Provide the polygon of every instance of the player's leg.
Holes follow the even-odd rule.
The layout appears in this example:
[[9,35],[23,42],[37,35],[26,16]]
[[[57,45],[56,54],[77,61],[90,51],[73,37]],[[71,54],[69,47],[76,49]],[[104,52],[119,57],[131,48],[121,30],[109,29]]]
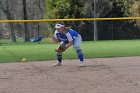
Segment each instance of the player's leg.
[[[57,63],[54,64],[54,66],[61,66],[62,64],[62,52],[56,52],[57,58]],[[57,49],[60,49],[58,48],[62,45],[63,45],[67,44],[62,41],[58,47]]]
[[74,47],[78,57],[80,61],[80,65],[78,66],[84,66],[84,59],[82,49],[80,48],[80,44],[82,41],[81,36],[79,34],[78,36],[74,41]]
[[60,64],[62,61],[62,53],[61,52],[57,52],[57,59]]
[[57,53],[57,59],[58,61],[52,65],[55,66],[61,66],[62,65],[61,61],[62,63],[62,53],[58,52]]

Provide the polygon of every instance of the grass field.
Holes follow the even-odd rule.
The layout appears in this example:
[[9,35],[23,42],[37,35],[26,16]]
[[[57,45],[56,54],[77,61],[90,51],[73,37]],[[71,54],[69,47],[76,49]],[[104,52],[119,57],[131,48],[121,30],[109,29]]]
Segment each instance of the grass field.
[[[56,54],[54,50],[57,46],[59,44],[43,43],[39,43],[41,44],[35,43],[0,43],[0,61],[1,63],[10,62],[17,62],[21,61],[22,58],[27,58],[28,61],[36,61],[51,60],[56,59]],[[96,41],[98,42],[93,41],[89,41],[83,42],[81,46],[83,50],[84,56],[85,58],[110,57],[114,57],[131,56],[140,56],[140,40],[115,40],[113,41]],[[73,59],[77,58],[76,55],[75,51],[74,51],[73,47],[72,47],[65,51],[63,55],[63,59]]]

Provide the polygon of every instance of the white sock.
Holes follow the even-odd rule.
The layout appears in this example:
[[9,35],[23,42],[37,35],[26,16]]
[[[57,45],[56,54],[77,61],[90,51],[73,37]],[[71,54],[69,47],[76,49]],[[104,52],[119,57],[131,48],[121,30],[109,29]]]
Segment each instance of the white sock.
[[80,61],[80,64],[84,63],[84,61]]

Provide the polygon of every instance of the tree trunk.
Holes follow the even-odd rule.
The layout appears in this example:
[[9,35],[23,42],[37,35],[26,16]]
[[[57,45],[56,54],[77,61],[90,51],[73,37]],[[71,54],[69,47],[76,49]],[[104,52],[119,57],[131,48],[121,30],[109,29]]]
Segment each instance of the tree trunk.
[[[5,1],[5,6],[1,1],[0,4],[1,8],[3,12],[7,15],[7,19],[10,20],[14,19],[12,15],[11,14],[8,2],[8,1],[9,0]],[[12,42],[16,42],[16,38],[14,30],[14,24],[13,23],[9,23],[10,29],[11,30],[11,34]],[[5,7],[5,8],[4,9],[4,7]]]
[[12,42],[16,42],[16,38],[14,30],[14,24],[13,23],[9,23],[11,31]]
[[[14,30],[14,23],[12,22],[13,23],[9,23],[10,28],[11,32],[12,42],[16,42],[16,38]],[[9,9],[9,5],[7,4],[7,12],[6,10],[7,14],[6,12],[7,16],[7,19],[10,20],[14,19],[11,14]],[[6,2],[8,3],[8,1]]]
[[[30,40],[30,34],[28,26],[28,23],[24,22],[24,24],[25,30],[24,28],[25,36],[25,42],[29,42]],[[28,19],[27,14],[26,4],[26,0],[23,0],[23,8],[24,20],[27,20]]]

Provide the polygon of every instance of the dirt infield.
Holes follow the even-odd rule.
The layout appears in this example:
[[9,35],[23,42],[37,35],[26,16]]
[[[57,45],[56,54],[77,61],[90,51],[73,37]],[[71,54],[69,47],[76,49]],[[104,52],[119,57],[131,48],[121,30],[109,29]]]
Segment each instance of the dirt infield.
[[44,61],[38,62],[18,63],[4,63],[0,64],[0,93],[140,93],[140,57],[124,57],[120,58],[103,58],[87,59],[85,60],[86,66],[87,67],[78,67],[78,60],[64,60],[63,65],[64,66],[54,67],[51,65],[56,61]]

